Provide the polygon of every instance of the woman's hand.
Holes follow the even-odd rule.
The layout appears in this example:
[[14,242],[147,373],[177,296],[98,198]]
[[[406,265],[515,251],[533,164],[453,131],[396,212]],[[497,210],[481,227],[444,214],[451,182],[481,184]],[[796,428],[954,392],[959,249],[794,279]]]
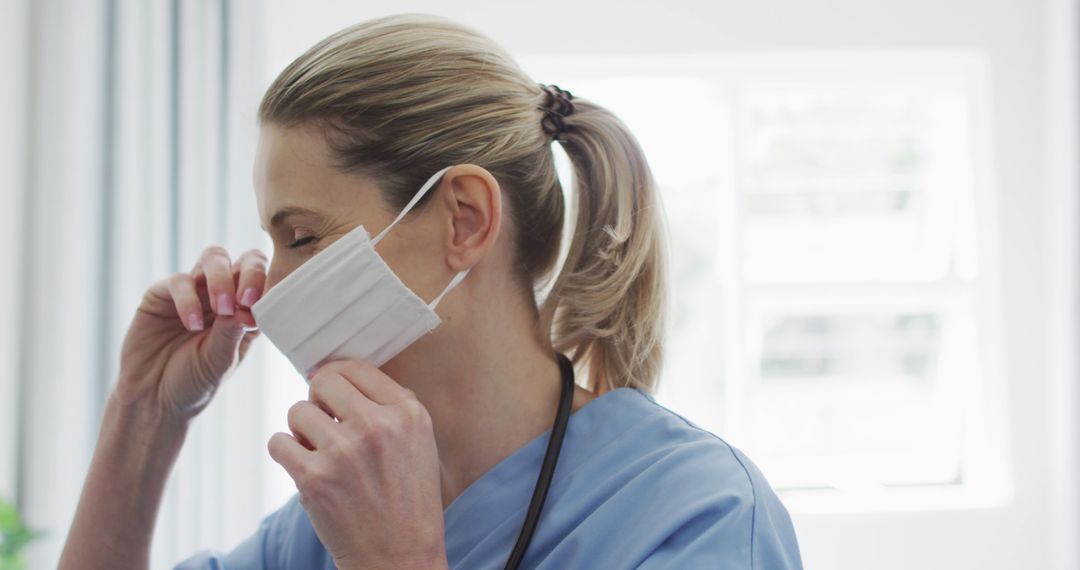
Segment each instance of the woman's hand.
[[125,405],[133,405],[169,421],[186,422],[200,412],[209,402],[221,382],[244,357],[258,330],[245,329],[256,325],[249,308],[262,295],[266,277],[266,256],[257,250],[246,251],[234,263],[224,248],[213,246],[205,249],[191,273],[178,273],[154,283],[145,294],[123,342],[116,396]]
[[248,308],[262,293],[265,282],[265,255],[253,249],[232,263],[222,247],[207,248],[191,273],[179,273],[153,284],[145,294],[123,342],[118,383],[106,402],[97,445],[59,564],[60,569],[149,568],[151,538],[165,484],[184,441],[190,419],[207,404],[223,377],[243,358],[257,331],[245,332],[244,325],[255,325]]
[[338,360],[322,365],[310,379],[309,400],[299,401],[289,409],[288,422],[293,435],[275,433],[267,443],[271,457],[285,468],[298,487],[300,504],[305,508],[320,539],[334,559],[338,568],[446,568],[439,464],[430,416],[414,394],[368,363],[352,360]]

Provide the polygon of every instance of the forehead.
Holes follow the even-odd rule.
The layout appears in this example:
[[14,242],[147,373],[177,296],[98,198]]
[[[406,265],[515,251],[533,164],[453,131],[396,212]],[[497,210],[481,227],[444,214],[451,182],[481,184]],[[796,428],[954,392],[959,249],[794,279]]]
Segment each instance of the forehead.
[[308,126],[284,127],[272,124],[261,126],[254,165],[253,178],[260,223],[267,231],[290,215],[301,214],[311,216],[334,217],[352,210],[361,210],[369,206],[366,202],[376,194],[367,187],[373,186],[361,177],[345,173],[332,166],[330,150],[319,128]]

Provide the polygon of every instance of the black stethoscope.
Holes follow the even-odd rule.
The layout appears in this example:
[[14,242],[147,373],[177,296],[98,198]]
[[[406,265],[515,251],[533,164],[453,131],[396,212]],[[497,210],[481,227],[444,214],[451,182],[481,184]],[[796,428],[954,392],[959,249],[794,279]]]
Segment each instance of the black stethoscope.
[[525,520],[515,545],[505,565],[505,570],[512,570],[518,568],[532,538],[542,510],[551,482],[569,419],[573,396],[574,376],[573,366],[565,355],[557,353],[562,379],[562,389],[557,414],[539,475]]

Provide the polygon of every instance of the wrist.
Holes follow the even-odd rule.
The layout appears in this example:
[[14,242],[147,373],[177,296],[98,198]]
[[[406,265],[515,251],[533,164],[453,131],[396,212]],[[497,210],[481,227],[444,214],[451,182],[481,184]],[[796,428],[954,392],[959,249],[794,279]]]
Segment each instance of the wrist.
[[412,550],[405,554],[382,559],[373,559],[369,556],[361,556],[354,559],[335,559],[335,567],[341,570],[370,570],[374,569],[381,570],[397,570],[401,569],[412,570],[449,570],[448,561],[443,544],[424,550]]
[[127,445],[132,445],[139,451],[160,451],[178,450],[186,436],[190,420],[171,416],[152,403],[143,401],[124,401],[118,391],[114,389],[107,399],[101,427],[101,437],[115,440],[120,439]]
[[448,561],[443,544],[440,543],[437,548],[434,548],[423,554],[417,559],[412,567],[417,569],[444,570],[448,569]]
[[121,379],[110,392],[106,404],[106,412],[111,411],[125,421],[132,422],[149,429],[169,431],[185,430],[193,417],[180,416],[167,410],[157,402],[156,394],[140,394],[138,390],[130,388],[130,382],[126,383]]

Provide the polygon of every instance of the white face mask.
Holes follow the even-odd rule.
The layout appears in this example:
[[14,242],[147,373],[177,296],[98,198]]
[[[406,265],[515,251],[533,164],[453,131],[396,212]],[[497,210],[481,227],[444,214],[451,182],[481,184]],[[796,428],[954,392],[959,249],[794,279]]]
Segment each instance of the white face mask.
[[434,310],[444,296],[464,279],[469,270],[458,273],[439,296],[428,304],[405,285],[373,248],[415,205],[450,167],[446,166],[430,178],[389,226],[372,240],[362,225],[354,229],[311,258],[280,281],[250,308],[261,331],[290,361],[299,373],[305,376],[318,365],[326,361],[344,358],[365,360],[380,367],[425,334],[435,329],[442,322]]

